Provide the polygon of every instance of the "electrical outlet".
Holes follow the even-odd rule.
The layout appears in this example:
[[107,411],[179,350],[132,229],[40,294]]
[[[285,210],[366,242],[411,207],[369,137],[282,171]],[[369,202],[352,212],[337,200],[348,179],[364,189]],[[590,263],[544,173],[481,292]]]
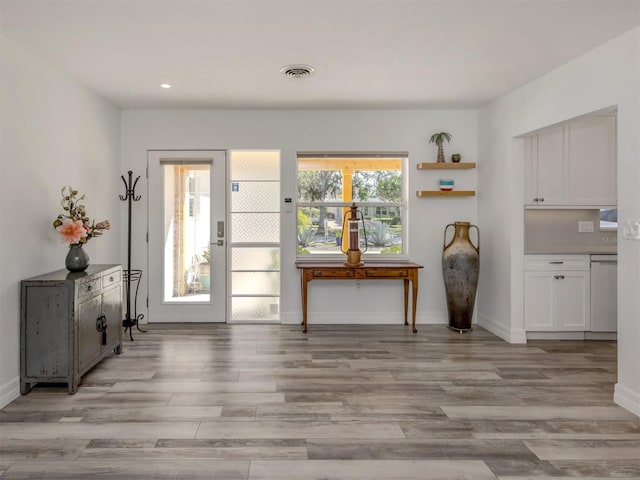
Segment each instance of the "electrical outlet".
[[640,221],[628,221],[624,223],[623,230],[623,238],[626,240],[640,240]]
[[578,232],[581,233],[589,233],[594,232],[594,222],[592,221],[579,221],[578,224]]

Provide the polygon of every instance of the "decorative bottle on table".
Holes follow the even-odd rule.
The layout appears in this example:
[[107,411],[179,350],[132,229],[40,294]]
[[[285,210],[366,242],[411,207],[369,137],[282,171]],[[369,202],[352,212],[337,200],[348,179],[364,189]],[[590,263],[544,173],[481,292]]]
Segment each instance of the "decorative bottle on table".
[[[442,263],[443,275],[446,293],[449,322],[449,328],[461,333],[473,329],[471,328],[479,271],[479,259],[480,235],[478,227],[467,222],[456,222],[445,227]],[[470,228],[475,228],[477,233],[477,247],[472,243],[469,234]],[[452,239],[447,244],[447,229],[454,226],[455,230]]]

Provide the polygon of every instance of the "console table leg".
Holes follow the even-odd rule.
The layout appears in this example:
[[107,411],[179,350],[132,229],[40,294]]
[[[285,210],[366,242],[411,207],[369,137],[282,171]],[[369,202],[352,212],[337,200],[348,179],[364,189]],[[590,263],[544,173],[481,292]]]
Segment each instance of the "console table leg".
[[412,329],[413,333],[417,333],[416,324],[417,299],[418,295],[418,276],[416,271],[412,277]]
[[405,278],[404,283],[404,324],[408,326],[408,302],[409,284],[409,280]]
[[306,272],[303,271],[301,277],[302,302],[303,321],[302,322],[302,332],[305,333],[307,332],[307,283]]

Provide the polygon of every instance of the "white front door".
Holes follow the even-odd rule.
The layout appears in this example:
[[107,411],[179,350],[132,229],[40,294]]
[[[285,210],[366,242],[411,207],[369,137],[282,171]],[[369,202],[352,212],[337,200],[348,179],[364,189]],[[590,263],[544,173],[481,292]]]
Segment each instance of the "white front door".
[[148,257],[149,270],[148,275],[148,319],[149,323],[166,322],[226,322],[226,207],[225,203],[226,151],[148,151],[148,157]]

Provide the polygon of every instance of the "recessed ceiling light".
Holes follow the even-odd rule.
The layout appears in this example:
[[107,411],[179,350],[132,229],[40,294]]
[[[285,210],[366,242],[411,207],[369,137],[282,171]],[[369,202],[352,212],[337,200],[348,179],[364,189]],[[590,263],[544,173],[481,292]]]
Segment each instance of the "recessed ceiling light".
[[173,86],[170,84],[166,83],[162,83],[161,82],[160,87],[165,89],[169,89]]
[[313,67],[308,65],[300,64],[293,64],[291,65],[287,65],[281,68],[280,72],[286,76],[292,78],[303,78],[309,76],[317,70]]

